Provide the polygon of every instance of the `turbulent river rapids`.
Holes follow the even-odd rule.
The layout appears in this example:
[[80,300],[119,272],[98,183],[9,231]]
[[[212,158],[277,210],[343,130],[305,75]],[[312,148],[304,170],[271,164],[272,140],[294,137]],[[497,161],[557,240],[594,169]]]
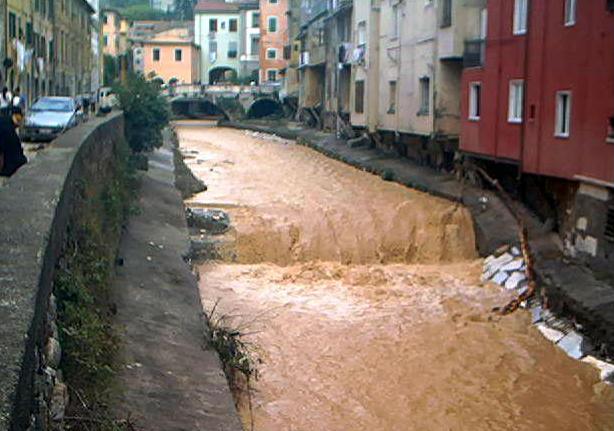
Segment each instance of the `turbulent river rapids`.
[[[225,236],[233,245],[233,259],[207,262],[199,267],[202,303],[209,310],[214,304],[244,328],[248,340],[258,347],[262,361],[253,396],[253,418],[256,431],[514,430],[614,430],[614,395],[589,365],[572,360],[533,329],[524,310],[503,318],[490,312],[493,306],[504,304],[510,297],[499,288],[480,281],[482,263],[476,253],[471,215],[461,206],[388,182],[289,141],[266,139],[247,132],[188,122],[177,124],[178,137],[188,165],[209,187],[189,200],[189,205],[221,209],[229,213],[233,226]],[[244,423],[249,424],[248,411],[243,410]]]

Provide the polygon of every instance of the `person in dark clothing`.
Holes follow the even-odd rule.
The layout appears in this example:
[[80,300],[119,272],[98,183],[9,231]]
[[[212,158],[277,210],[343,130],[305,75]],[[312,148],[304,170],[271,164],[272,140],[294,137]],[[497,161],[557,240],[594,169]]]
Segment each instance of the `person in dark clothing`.
[[7,116],[0,116],[0,176],[10,176],[23,165],[28,162],[24,155],[20,140],[16,132],[12,119]]

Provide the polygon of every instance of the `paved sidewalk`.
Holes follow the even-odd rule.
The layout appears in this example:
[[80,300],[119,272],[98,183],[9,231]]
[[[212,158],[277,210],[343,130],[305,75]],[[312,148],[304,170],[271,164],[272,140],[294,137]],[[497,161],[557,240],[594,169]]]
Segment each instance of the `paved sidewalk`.
[[127,229],[123,234],[119,254],[124,262],[119,268],[111,289],[115,293],[118,311],[117,320],[123,331],[122,371],[119,377],[120,396],[115,409],[120,419],[130,414],[138,429],[168,431],[177,430],[238,431],[242,430],[227,383],[216,352],[208,349],[205,340],[204,324],[196,279],[181,256],[188,251],[189,243],[182,199],[174,185],[173,156],[168,143],[150,156],[149,169],[143,180],[139,205],[142,213],[131,218]]

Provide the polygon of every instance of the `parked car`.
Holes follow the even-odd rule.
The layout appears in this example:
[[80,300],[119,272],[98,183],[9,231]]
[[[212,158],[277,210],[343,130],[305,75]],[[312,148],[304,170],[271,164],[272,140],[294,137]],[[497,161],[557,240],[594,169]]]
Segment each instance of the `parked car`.
[[103,113],[111,112],[111,110],[119,105],[118,97],[115,95],[110,87],[101,87],[98,91],[98,97],[99,111]]
[[69,97],[42,97],[35,102],[28,111],[25,117],[23,124],[20,128],[20,133],[22,141],[51,141],[66,130],[75,126],[81,121],[82,116],[74,99]]

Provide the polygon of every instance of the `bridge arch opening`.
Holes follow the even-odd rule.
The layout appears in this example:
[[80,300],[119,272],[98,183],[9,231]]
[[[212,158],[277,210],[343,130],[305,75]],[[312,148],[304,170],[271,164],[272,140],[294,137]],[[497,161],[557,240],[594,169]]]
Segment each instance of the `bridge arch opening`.
[[212,84],[230,83],[235,80],[237,76],[237,72],[233,68],[224,66],[221,66],[212,68],[209,72],[209,83]]
[[277,101],[272,99],[264,98],[255,101],[250,107],[247,112],[247,117],[254,119],[262,118],[270,116],[276,116],[281,117],[285,114],[282,105]]
[[208,100],[198,99],[189,99],[178,99],[171,102],[171,109],[174,116],[178,118],[209,119],[229,119],[229,117],[224,110],[214,103]]

